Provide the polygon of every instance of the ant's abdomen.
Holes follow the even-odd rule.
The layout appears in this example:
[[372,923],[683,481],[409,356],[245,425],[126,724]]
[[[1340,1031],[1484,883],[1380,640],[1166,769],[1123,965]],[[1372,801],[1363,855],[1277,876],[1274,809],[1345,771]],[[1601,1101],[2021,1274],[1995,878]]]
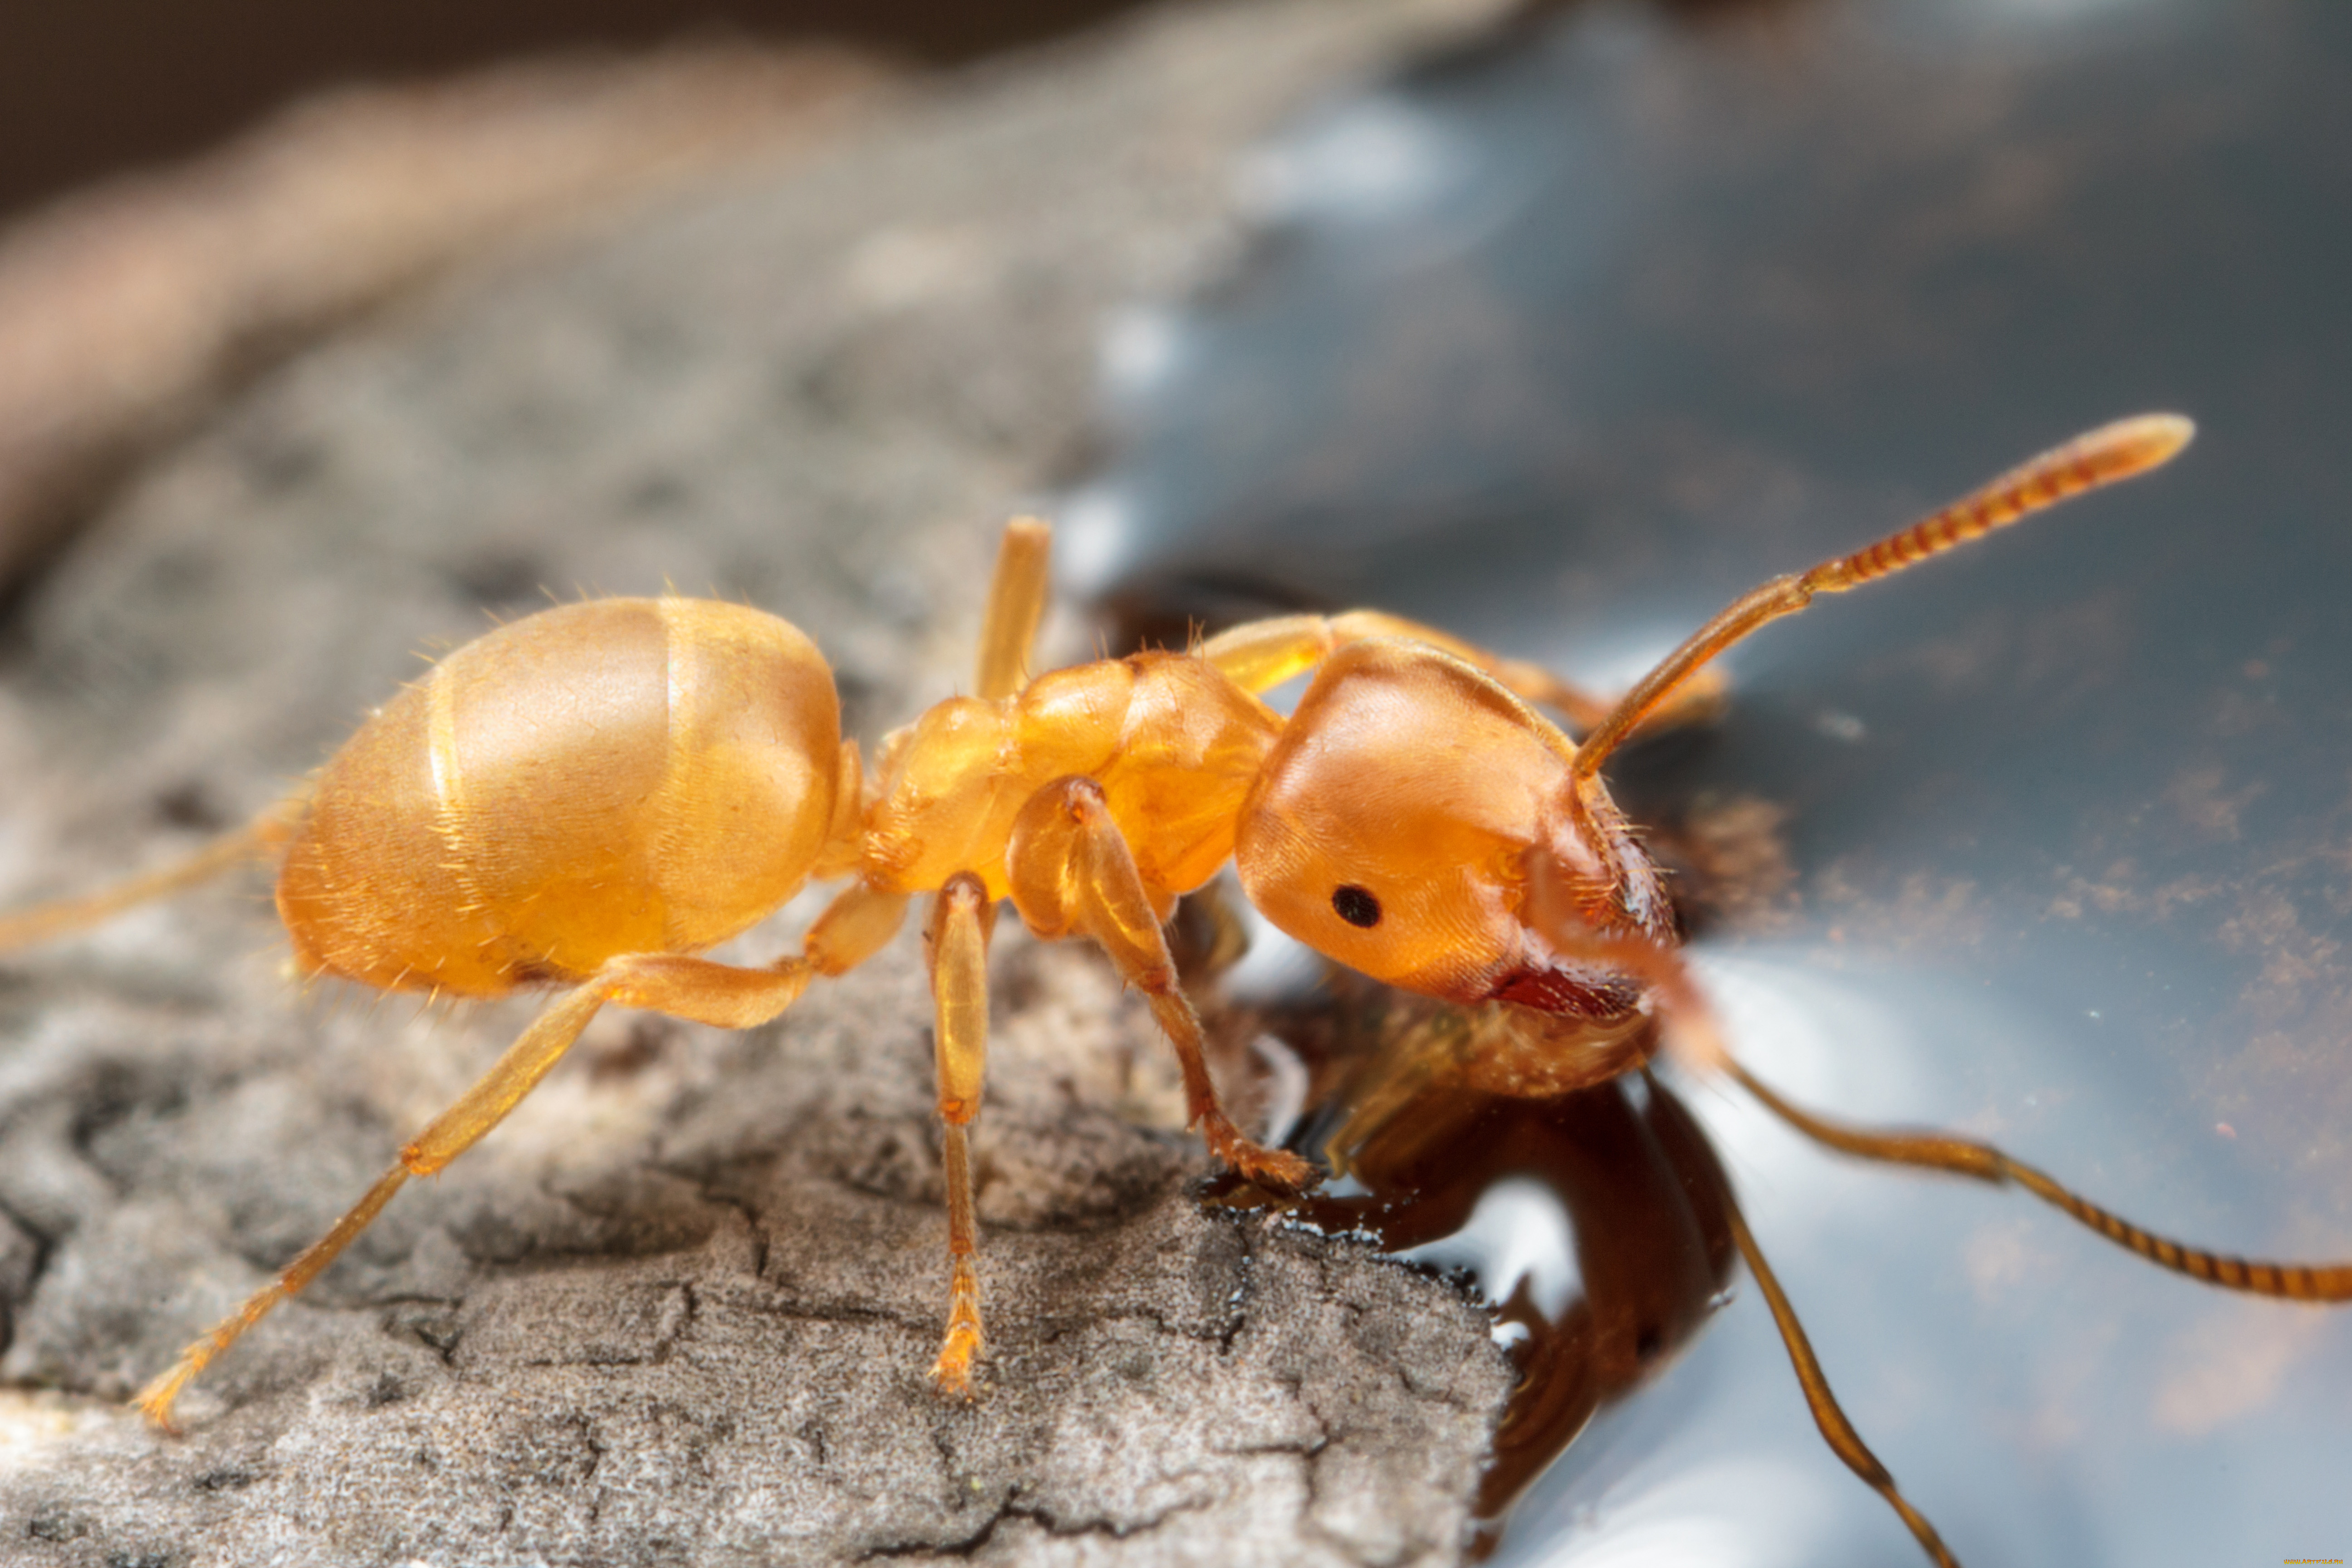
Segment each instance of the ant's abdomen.
[[498,629],[456,651],[374,716],[320,772],[278,878],[278,905],[303,967],[378,986],[489,996],[531,982],[578,979],[621,952],[693,952],[744,930],[792,896],[819,857],[833,818],[839,755],[838,705],[829,669],[812,643],[789,622],[716,600],[602,599],[556,607]]

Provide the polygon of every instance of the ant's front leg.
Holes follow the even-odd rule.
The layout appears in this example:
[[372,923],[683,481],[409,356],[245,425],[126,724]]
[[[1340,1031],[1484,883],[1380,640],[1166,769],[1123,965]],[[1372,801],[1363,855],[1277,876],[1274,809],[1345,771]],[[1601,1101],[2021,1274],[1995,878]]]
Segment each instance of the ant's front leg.
[[1202,1025],[1180,987],[1157,910],[1144,888],[1131,851],[1108,810],[1101,786],[1091,778],[1067,777],[1047,785],[1030,798],[1014,821],[1005,861],[1013,901],[1032,931],[1049,939],[1076,933],[1089,937],[1110,957],[1125,983],[1141,992],[1176,1051],[1185,1081],[1190,1119],[1218,1159],[1253,1182],[1283,1194],[1301,1193],[1318,1177],[1314,1165],[1294,1153],[1261,1145],[1241,1134],[1225,1113],[1203,1058]]
[[1952,1133],[1927,1131],[1876,1131],[1831,1120],[1800,1109],[1753,1076],[1736,1059],[1725,1058],[1724,1068],[1761,1104],[1801,1133],[1824,1146],[1855,1157],[1943,1172],[1997,1185],[2018,1184],[2116,1244],[2157,1265],[2217,1287],[2263,1297],[2305,1302],[2352,1301],[2352,1263],[2311,1264],[2255,1261],[2189,1246],[2156,1235],[2085,1199],[2045,1173],[1990,1144]]

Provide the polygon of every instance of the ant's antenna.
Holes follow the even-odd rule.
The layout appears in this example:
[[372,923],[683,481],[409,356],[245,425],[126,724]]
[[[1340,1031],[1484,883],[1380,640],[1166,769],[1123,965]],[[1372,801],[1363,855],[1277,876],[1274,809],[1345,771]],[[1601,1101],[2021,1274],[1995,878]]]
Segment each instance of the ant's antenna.
[[1695,673],[1717,656],[1770,621],[1803,611],[1816,594],[1843,592],[1886,576],[2083,492],[2141,474],[2168,461],[2190,441],[2195,426],[2187,416],[2150,413],[2124,419],[2086,433],[2023,464],[1956,502],[1857,552],[1823,563],[1801,574],[1777,578],[1738,598],[1651,670],[1578,746],[1570,770],[1573,781],[1589,780],[1637,724]]

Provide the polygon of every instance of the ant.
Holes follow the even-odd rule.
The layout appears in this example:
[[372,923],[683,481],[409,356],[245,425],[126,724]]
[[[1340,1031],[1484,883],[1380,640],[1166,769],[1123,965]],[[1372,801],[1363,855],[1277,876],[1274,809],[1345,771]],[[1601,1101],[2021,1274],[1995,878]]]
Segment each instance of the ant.
[[[1033,519],[1008,525],[987,601],[974,691],[943,700],[883,742],[870,773],[843,738],[829,666],[796,627],[748,606],[674,596],[570,603],[499,627],[455,651],[373,716],[297,793],[176,868],[0,921],[0,949],[62,934],[267,852],[278,856],[277,906],[305,973],[467,998],[555,986],[560,994],[479,1080],[428,1125],[341,1221],[137,1395],[140,1408],[165,1427],[183,1387],[264,1315],[320,1274],[412,1176],[434,1174],[500,1122],[609,1003],[736,1029],[774,1019],[817,977],[842,975],[892,939],[917,893],[932,895],[923,934],[934,999],[950,1279],[946,1331],[931,1375],[941,1394],[969,1398],[982,1337],[968,1131],[980,1110],[987,1038],[986,954],[996,906],[1007,898],[1036,935],[1091,939],[1147,1002],[1181,1062],[1191,1121],[1223,1165],[1266,1190],[1296,1195],[1318,1174],[1304,1158],[1244,1137],[1223,1110],[1162,928],[1178,900],[1233,860],[1251,902],[1290,935],[1376,980],[1457,1005],[1507,1004],[1531,1020],[1503,1074],[1538,1094],[1640,1067],[1658,1033],[1679,1057],[1724,1070],[1812,1137],[1857,1154],[2024,1185],[2103,1234],[2162,1265],[2229,1288],[2299,1300],[2352,1299],[2352,1268],[2246,1264],[2150,1237],[1990,1147],[1948,1136],[1865,1133],[1813,1120],[1749,1077],[1727,1052],[1681,960],[1664,880],[1601,782],[1601,763],[1641,726],[1685,716],[1714,695],[1705,666],[1762,626],[2174,457],[2194,428],[2179,416],[2144,415],[2090,431],[1865,549],[1764,584],[1733,602],[1613,702],[1413,622],[1372,611],[1259,620],[1193,645],[1028,675],[1046,595],[1049,529]],[[1954,1561],[1839,1411],[1782,1293],[1734,1209],[1732,1233],[1769,1302],[1818,1424],[1843,1461],[1886,1498],[1937,1562]],[[754,969],[696,956],[772,913],[810,878],[848,878],[795,953]],[[1314,679],[1287,721],[1259,695],[1309,669]],[[1577,741],[1536,712],[1538,701],[1568,716]]]

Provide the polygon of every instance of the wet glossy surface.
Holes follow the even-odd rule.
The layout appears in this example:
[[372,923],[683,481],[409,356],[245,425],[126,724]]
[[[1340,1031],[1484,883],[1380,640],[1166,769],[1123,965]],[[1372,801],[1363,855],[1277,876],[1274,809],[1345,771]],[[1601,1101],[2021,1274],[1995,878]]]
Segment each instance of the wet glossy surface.
[[[1735,1249],[1727,1218],[1727,1179],[1706,1140],[1678,1099],[1639,1069],[1587,1089],[1537,1099],[1477,1088],[1460,1068],[1481,1053],[1504,1054],[1540,1020],[1512,1006],[1465,1012],[1381,987],[1344,983],[1294,1020],[1265,1019],[1278,1035],[1320,1040],[1314,1109],[1289,1142],[1319,1161],[1329,1178],[1309,1197],[1284,1206],[1295,1221],[1329,1235],[1368,1240],[1399,1259],[1453,1277],[1495,1310],[1495,1340],[1509,1352],[1523,1379],[1497,1437],[1478,1504],[1481,1552],[1494,1550],[1510,1510],[1603,1405],[1656,1373],[1728,1300]],[[1258,1202],[1256,1190],[1227,1181],[1228,1202]]]
[[[1744,586],[1853,546],[2077,429],[2138,408],[2181,408],[2204,434],[2173,468],[1768,633],[1730,657],[1736,706],[1719,728],[1654,745],[1612,768],[1622,798],[1678,852],[1724,843],[1695,952],[1750,1065],[1821,1109],[1966,1128],[2158,1230],[2255,1255],[2352,1258],[2352,12],[2325,3],[1934,4],[1732,8],[1696,28],[1632,5],[1590,6],[1308,117],[1251,176],[1271,226],[1254,266],[1216,297],[1124,323],[1107,359],[1123,452],[1064,513],[1069,584],[1166,616],[1244,614],[1268,604],[1375,602],[1592,678],[1622,681]],[[1837,1163],[1711,1085],[1688,1092],[1856,1424],[1966,1563],[2075,1565],[2352,1555],[2352,1314],[2242,1300],[2159,1274],[2022,1198]],[[1752,1289],[1637,1397],[1607,1409],[1521,1506],[1498,1562],[1833,1564],[1917,1561],[1902,1526],[1821,1447]]]

